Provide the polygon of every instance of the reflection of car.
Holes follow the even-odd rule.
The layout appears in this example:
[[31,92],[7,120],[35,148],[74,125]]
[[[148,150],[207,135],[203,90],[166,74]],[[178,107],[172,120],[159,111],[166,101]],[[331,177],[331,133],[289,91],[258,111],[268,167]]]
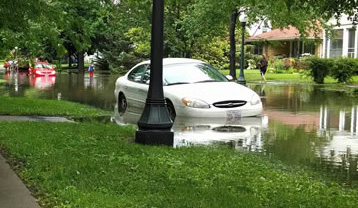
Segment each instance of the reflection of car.
[[4,73],[4,78],[9,84],[10,85],[27,85],[28,83],[28,72],[24,71],[20,71],[16,73],[14,72],[8,72]]
[[37,77],[29,77],[30,85],[37,89],[42,90],[46,90],[51,88],[56,85],[55,84],[56,77],[54,76],[49,77],[45,76],[41,76]]
[[[175,120],[172,129],[174,132],[174,146],[206,145],[228,144],[236,149],[240,149],[252,151],[259,151],[263,148],[262,133],[267,127],[267,117],[248,117],[232,120],[228,118],[205,118],[183,117],[178,116]],[[113,119],[118,125],[136,124],[140,118],[140,114],[130,112],[126,112],[122,114],[118,113],[117,109],[115,109],[115,113]]]
[[[178,58],[169,58],[163,60],[163,74],[164,96],[166,100],[170,117],[174,120],[175,116],[204,117],[242,117],[255,116],[261,114],[262,110],[262,104],[259,96],[252,90],[244,86],[231,82],[224,76],[207,63],[198,60]],[[148,60],[135,66],[124,76],[118,78],[116,82],[115,93],[119,112],[131,111],[141,113],[144,107],[149,86],[150,72],[150,64]]]
[[35,76],[56,76],[56,73],[54,67],[53,67],[47,62],[36,62],[34,67],[30,67],[29,69],[30,73],[31,74]]

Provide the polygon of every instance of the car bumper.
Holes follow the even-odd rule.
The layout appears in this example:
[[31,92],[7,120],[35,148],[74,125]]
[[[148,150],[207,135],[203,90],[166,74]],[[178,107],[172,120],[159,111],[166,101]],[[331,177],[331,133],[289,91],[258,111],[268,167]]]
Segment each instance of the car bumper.
[[206,108],[194,108],[183,106],[175,108],[177,116],[193,117],[212,118],[219,118],[217,117],[225,118],[246,117],[256,116],[261,115],[263,109],[262,104],[261,102],[260,104],[242,107],[236,108],[219,108],[213,107],[205,109]]
[[40,73],[36,73],[36,72],[32,74],[35,74],[33,75],[37,77],[40,76],[45,76],[43,77],[48,76],[56,76],[56,73],[46,73],[48,74]]

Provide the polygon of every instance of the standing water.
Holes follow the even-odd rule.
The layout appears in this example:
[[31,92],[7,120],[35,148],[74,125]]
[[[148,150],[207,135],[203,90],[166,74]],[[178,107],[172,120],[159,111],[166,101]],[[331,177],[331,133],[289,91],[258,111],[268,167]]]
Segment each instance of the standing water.
[[[204,119],[196,118],[176,118],[173,128],[175,135],[175,147],[200,144],[201,145],[228,145],[238,150],[258,152],[291,164],[305,165],[351,185],[358,185],[358,173],[357,169],[358,159],[358,102],[357,104],[358,89],[352,88],[348,90],[332,90],[324,86],[314,85],[269,83],[264,85],[256,84],[247,85],[261,96],[264,107],[263,117],[243,118]],[[131,114],[119,115],[115,108],[114,85],[118,75],[101,74],[97,73],[92,78],[85,74],[59,74],[55,77],[41,77],[37,78],[29,77],[26,72],[16,73],[0,74],[0,79],[6,79],[5,83],[0,84],[0,95],[53,99],[62,99],[86,104],[115,112],[114,120],[121,125],[125,123],[136,124],[139,115]]]

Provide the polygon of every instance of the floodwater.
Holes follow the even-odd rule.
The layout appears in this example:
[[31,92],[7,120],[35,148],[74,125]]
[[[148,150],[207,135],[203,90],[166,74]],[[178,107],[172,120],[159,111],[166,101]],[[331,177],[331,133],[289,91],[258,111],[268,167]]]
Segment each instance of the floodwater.
[[[316,170],[329,177],[333,177],[348,185],[358,186],[358,98],[358,89],[353,86],[347,87],[349,91],[333,90],[326,86],[299,84],[269,83],[264,85],[252,83],[247,85],[261,96],[264,107],[264,111],[262,117],[226,119],[199,119],[177,118],[173,127],[176,147],[192,145],[225,145],[241,151],[248,151],[266,155],[271,158],[276,158],[286,163],[304,166]],[[114,84],[118,75],[98,74],[93,77],[81,74],[59,74],[55,77],[31,78],[25,73],[13,74],[0,74],[0,78],[4,78],[7,82],[0,84],[0,95],[33,97],[40,98],[69,100],[86,104],[109,110],[113,110],[114,114],[112,120],[121,125],[128,123],[133,125],[137,122],[139,115],[128,113],[120,116],[115,109]]]

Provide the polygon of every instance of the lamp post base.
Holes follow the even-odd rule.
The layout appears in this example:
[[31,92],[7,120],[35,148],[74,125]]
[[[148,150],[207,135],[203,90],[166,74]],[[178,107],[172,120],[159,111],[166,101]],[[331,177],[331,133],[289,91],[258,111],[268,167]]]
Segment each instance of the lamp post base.
[[164,131],[146,130],[137,130],[136,133],[135,139],[135,143],[138,143],[146,145],[162,145],[173,146],[174,142],[174,132],[170,131]]
[[237,83],[242,85],[246,85],[246,81],[245,78],[241,77],[240,76],[237,80]]

